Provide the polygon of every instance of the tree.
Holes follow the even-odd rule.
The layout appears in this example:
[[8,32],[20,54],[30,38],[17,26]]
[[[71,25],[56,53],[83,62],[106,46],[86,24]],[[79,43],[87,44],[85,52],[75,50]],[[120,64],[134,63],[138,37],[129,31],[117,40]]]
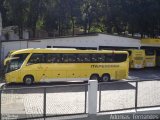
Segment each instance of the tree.
[[28,14],[27,19],[27,24],[28,22],[27,27],[28,27],[32,29],[33,37],[34,38],[36,33],[36,29],[37,25],[36,27],[38,21],[41,20],[43,23],[44,16],[46,12],[48,0],[28,0],[29,2]]
[[82,15],[83,25],[84,27],[84,31],[85,33],[89,32],[92,27],[93,26],[97,27],[100,25],[98,24],[102,24],[99,22],[102,22],[102,17],[103,17],[101,13],[102,13],[103,9],[102,11],[102,5],[103,7],[101,0],[83,0],[83,4],[81,8]]
[[75,27],[83,28],[84,33],[93,32],[102,32],[123,34],[128,32],[132,34],[133,37],[135,33],[140,33],[142,38],[146,35],[152,37],[156,37],[160,35],[160,17],[159,13],[160,9],[160,1],[158,0],[100,0],[0,0],[0,10],[2,13],[3,22],[3,26],[17,25],[19,28],[19,34],[22,39],[22,33],[23,29],[27,28],[31,29],[34,37],[37,29],[45,30],[51,35],[49,36],[54,36],[56,30],[59,34],[59,36],[70,35],[71,33],[74,37],[75,31]]
[[53,37],[55,33],[53,32],[58,30],[58,20],[55,7],[56,3],[57,2],[52,0],[50,1],[49,2],[47,8],[46,15],[45,13],[44,20],[44,28],[48,33],[50,37]]
[[7,17],[8,25],[17,25],[19,29],[19,35],[22,40],[23,32],[23,30],[25,26],[27,17],[27,11],[28,1],[26,0],[5,0],[4,3],[4,5],[7,11],[6,13]]
[[6,21],[4,22],[2,22],[2,26],[6,26],[4,25],[8,24],[7,17],[6,18],[7,14],[6,16],[6,10],[4,6],[4,1],[6,0],[0,0],[0,12],[2,17],[2,21]]

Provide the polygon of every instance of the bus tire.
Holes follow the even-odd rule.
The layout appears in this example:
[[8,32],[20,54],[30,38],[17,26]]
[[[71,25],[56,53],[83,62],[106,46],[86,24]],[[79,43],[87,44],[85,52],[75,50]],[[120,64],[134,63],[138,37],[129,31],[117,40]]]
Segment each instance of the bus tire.
[[99,78],[100,78],[98,74],[93,74],[90,76],[90,80],[98,80],[99,82]]
[[28,75],[23,78],[23,83],[27,85],[31,85],[34,81],[34,77],[32,75]]
[[110,79],[110,75],[106,73],[107,74],[103,74],[101,78],[101,81],[104,82],[108,82],[112,79]]

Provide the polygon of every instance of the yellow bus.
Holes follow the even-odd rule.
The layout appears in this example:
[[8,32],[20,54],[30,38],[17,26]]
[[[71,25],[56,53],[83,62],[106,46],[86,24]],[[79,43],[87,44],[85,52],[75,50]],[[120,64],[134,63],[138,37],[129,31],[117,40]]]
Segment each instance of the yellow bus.
[[141,69],[139,68],[144,68],[145,53],[145,51],[144,50],[136,49],[129,49],[127,50],[129,53],[129,67],[132,68]]
[[7,63],[5,77],[7,83],[14,82],[18,83],[22,83],[22,82],[28,85],[32,84],[34,82],[42,82],[47,81],[45,82],[54,81],[72,81],[79,80],[83,81],[91,79],[95,79],[99,81],[109,81],[113,79],[119,80],[120,79],[125,79],[128,77],[129,61],[128,56],[128,52],[126,51],[122,51],[100,50],[83,50],[69,49],[51,48],[39,49],[41,48],[37,49],[27,49],[19,50],[13,53],[10,59]]
[[145,67],[155,67],[156,65],[156,49],[159,48],[160,43],[160,39],[154,38],[143,38],[145,39],[141,39],[141,48],[145,50],[146,57],[145,60]]
[[151,49],[145,49],[145,67],[155,67],[156,65],[156,51]]
[[3,62],[4,66],[5,66],[7,62],[10,58],[12,53],[16,51],[17,50],[12,50],[10,51],[9,51],[5,58]]

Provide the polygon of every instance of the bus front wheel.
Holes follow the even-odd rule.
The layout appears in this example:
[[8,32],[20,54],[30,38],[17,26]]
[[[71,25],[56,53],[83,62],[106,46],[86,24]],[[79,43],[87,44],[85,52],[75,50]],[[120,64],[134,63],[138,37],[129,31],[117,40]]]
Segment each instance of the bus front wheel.
[[29,85],[31,85],[32,84],[34,80],[33,76],[28,75],[26,76],[25,76],[23,80],[24,84]]
[[108,74],[103,74],[101,78],[102,82],[109,82],[110,80],[110,75]]

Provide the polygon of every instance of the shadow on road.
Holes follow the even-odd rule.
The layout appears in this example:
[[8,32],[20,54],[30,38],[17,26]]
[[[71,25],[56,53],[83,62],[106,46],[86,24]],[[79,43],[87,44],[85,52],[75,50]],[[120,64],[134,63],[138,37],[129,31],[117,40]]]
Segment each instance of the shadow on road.
[[[124,90],[135,89],[135,85],[130,84],[130,82],[116,82],[112,83],[105,83],[101,84],[103,83],[99,84],[99,89],[101,89],[103,91],[108,90],[106,91],[111,90]],[[133,84],[135,84],[134,82]]]
[[[88,91],[88,86],[87,82],[53,82],[51,83],[37,83],[30,86],[27,86],[23,84],[7,84],[3,89],[3,93],[6,93],[11,94],[9,93],[16,94],[23,94],[40,93],[44,93],[44,88],[46,88],[46,92],[49,93],[60,93],[77,92],[83,92]],[[122,90],[135,89],[134,85],[133,85],[128,82],[122,82],[124,83],[116,82],[108,82],[110,83],[104,82],[100,82],[100,84],[98,86],[98,90],[101,89],[102,91],[107,90]]]

